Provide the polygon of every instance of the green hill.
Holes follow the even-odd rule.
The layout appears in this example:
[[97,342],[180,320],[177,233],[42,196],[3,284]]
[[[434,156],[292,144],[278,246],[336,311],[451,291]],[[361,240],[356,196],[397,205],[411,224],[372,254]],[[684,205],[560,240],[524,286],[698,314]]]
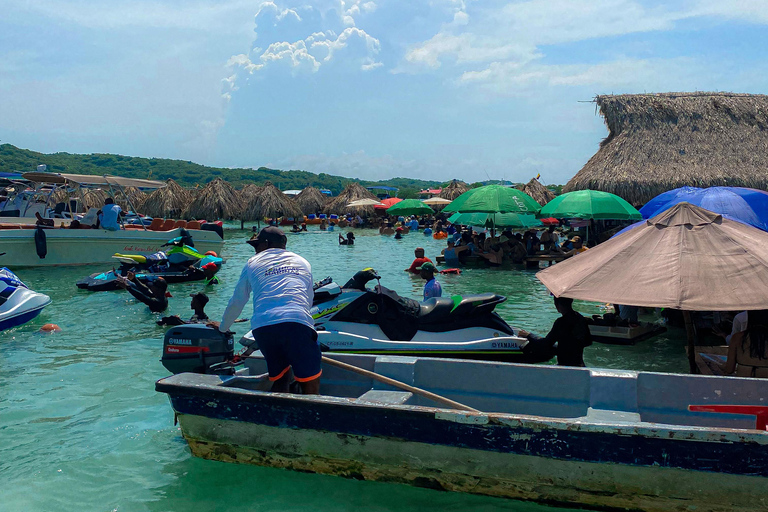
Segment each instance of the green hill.
[[38,164],[46,164],[49,171],[76,174],[108,174],[126,177],[162,180],[172,178],[184,186],[193,186],[207,183],[217,177],[221,177],[237,188],[249,183],[262,184],[266,181],[270,181],[282,190],[299,189],[310,186],[331,190],[334,195],[338,194],[348,182],[357,181],[365,186],[380,185],[396,187],[400,189],[399,197],[414,197],[418,190],[440,186],[440,182],[406,178],[396,178],[379,182],[365,181],[322,173],[318,174],[294,170],[285,171],[261,167],[257,169],[242,168],[238,169],[208,167],[188,161],[152,158],[131,157],[111,154],[75,154],[63,153],[45,154],[15,147],[10,144],[1,144],[0,149],[0,172],[28,172],[36,170]]

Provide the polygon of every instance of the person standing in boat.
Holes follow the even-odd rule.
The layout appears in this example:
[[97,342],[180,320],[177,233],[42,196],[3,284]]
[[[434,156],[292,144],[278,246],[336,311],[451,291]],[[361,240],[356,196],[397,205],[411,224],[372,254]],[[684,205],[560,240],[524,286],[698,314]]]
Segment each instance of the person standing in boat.
[[120,229],[119,221],[120,217],[121,209],[119,205],[115,204],[113,198],[107,198],[103,207],[97,214],[99,224],[102,229],[113,231],[116,231]]
[[557,358],[557,364],[561,366],[574,366],[585,367],[583,356],[584,348],[592,344],[592,338],[587,320],[572,308],[573,299],[562,297],[555,297],[554,302],[556,309],[562,316],[555,321],[551,330],[546,337],[542,338],[522,329],[518,330],[518,336],[528,339],[529,343],[523,348],[524,352],[550,351],[554,348]]
[[235,321],[253,293],[253,314],[251,321],[254,344],[247,348],[243,355],[248,355],[257,349],[261,351],[266,361],[273,392],[288,392],[291,383],[288,369],[292,368],[295,380],[299,382],[303,394],[319,394],[321,367],[321,352],[310,310],[313,300],[313,282],[310,263],[298,255],[286,250],[287,237],[278,227],[266,227],[247,242],[254,247],[256,253],[246,264],[227,307],[219,324],[208,324],[226,333]]

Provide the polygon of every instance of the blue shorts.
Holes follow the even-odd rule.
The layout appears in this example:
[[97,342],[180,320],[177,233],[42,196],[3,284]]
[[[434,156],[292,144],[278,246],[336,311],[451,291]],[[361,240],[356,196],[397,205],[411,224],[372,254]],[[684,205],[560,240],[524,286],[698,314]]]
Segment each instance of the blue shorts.
[[270,380],[275,381],[283,377],[289,369],[293,368],[294,378],[300,382],[306,382],[319,378],[322,372],[321,367],[321,352],[316,331],[306,325],[294,322],[285,322],[257,328],[252,331],[254,339],[266,361]]

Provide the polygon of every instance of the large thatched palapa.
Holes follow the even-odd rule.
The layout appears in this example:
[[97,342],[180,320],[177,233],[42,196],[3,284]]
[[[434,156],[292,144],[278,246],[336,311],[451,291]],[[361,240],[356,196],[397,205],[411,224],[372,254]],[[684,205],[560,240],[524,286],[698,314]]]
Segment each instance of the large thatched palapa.
[[270,182],[266,182],[258,194],[254,196],[250,202],[243,205],[244,211],[243,217],[247,220],[258,220],[267,217],[273,218],[284,217],[303,217],[302,211],[293,199],[284,194]]
[[305,215],[314,214],[321,212],[326,202],[327,196],[322,193],[318,188],[312,187],[306,187],[296,196],[295,201]]
[[526,184],[517,186],[518,189],[530,196],[541,205],[543,206],[556,197],[556,195],[550,190],[540,183],[538,179],[533,178]]
[[461,181],[454,179],[440,192],[439,197],[451,200],[455,199],[465,192],[471,188],[467,184]]
[[238,195],[234,188],[228,183],[220,178],[216,178],[205,186],[197,195],[191,203],[185,213],[187,218],[205,219],[209,221],[222,220],[234,218],[239,218],[241,211],[241,206],[238,199]]
[[379,199],[360,184],[353,181],[345,187],[343,191],[324,206],[324,212],[327,214],[336,214],[353,213],[363,215],[372,215],[376,212],[372,206],[366,207],[347,207],[347,204],[357,200],[367,198],[377,200]]
[[144,214],[152,217],[169,218],[177,218],[181,216],[185,208],[189,205],[191,198],[190,192],[183,188],[172,179],[167,179],[165,187],[158,189],[153,192],[145,199],[140,207],[136,206],[139,211]]
[[244,186],[241,190],[237,191],[237,198],[241,209],[239,217],[241,221],[253,221],[259,219],[249,217],[248,205],[254,202],[262,192],[263,187],[251,183]]
[[600,149],[564,188],[564,192],[585,189],[601,190],[619,195],[634,205],[641,205],[662,192],[682,186],[739,186],[767,190],[768,186],[768,96],[730,93],[707,93],[703,92],[597,96],[595,100],[609,130],[609,135],[600,145]]

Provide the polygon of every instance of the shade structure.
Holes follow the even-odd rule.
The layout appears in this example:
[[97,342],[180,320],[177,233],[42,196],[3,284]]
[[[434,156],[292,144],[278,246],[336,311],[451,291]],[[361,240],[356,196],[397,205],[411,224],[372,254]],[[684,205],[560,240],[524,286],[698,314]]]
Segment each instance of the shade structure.
[[543,225],[550,226],[555,226],[559,225],[560,221],[557,219],[553,218],[549,217],[551,218],[543,218],[539,219]]
[[517,186],[518,189],[526,193],[543,206],[556,197],[554,193],[539,182],[537,178],[533,178],[526,184]]
[[379,202],[377,197],[357,182],[352,182],[347,185],[338,196],[331,199],[324,207],[324,213],[329,214],[333,214],[354,213],[364,215],[374,215],[374,210],[372,206],[364,206],[350,207],[348,204],[360,199],[370,199]]
[[378,205],[374,205],[374,208],[378,210],[385,210],[392,206],[393,205],[402,201],[403,201],[403,199],[397,198],[388,198],[381,200],[381,204]]
[[644,219],[650,218],[660,211],[667,209],[662,207],[678,197],[688,196],[697,191],[702,189],[698,187],[684,186],[670,190],[658,195],[649,201],[639,209]]
[[255,220],[262,219],[266,217],[274,218],[281,217],[303,217],[302,211],[293,199],[283,193],[270,182],[266,182],[257,195],[255,195],[249,203],[241,205],[245,213],[243,217],[247,220]]
[[448,219],[451,223],[464,225],[481,226],[492,228],[527,228],[541,226],[543,223],[532,214],[500,213],[493,214],[483,213],[455,213]]
[[385,212],[389,215],[422,215],[434,213],[433,209],[418,199],[406,199],[395,204],[389,207]]
[[735,220],[748,224],[768,232],[768,192],[754,189],[737,187],[710,187],[702,189],[694,189],[672,198],[666,203],[660,206],[657,211],[651,212],[651,217],[669,208],[675,204],[685,201],[716,213],[721,214],[728,219]]
[[458,212],[465,213],[537,213],[541,207],[534,199],[518,189],[496,185],[489,185],[467,191],[442,210],[448,213]]
[[305,215],[320,213],[326,202],[327,196],[322,193],[317,187],[305,187],[294,199]]
[[443,187],[441,192],[439,193],[439,197],[450,200],[454,200],[464,193],[471,189],[465,182],[454,179],[447,186]]
[[375,206],[379,206],[383,204],[379,201],[374,199],[366,198],[362,198],[364,199],[359,199],[351,202],[346,205],[349,208],[364,207]]
[[605,302],[651,307],[662,307],[692,311],[738,311],[768,308],[768,233],[684,202],[648,220],[642,225],[580,254],[537,273],[537,278],[555,295],[590,301]]
[[222,219],[239,218],[242,211],[242,207],[239,200],[238,194],[230,184],[220,178],[216,178],[205,186],[196,196],[189,205],[184,215],[190,218],[205,219],[211,221]]
[[432,206],[437,206],[450,204],[453,201],[437,196],[423,200],[422,202],[425,204]]
[[191,195],[189,191],[183,188],[172,179],[167,179],[165,187],[156,190],[149,195],[143,202],[140,212],[148,216],[164,218],[169,217],[179,217],[191,202]]
[[560,195],[542,207],[538,215],[540,217],[592,219],[639,220],[643,217],[633,206],[619,196],[606,192],[591,190],[580,190]]

